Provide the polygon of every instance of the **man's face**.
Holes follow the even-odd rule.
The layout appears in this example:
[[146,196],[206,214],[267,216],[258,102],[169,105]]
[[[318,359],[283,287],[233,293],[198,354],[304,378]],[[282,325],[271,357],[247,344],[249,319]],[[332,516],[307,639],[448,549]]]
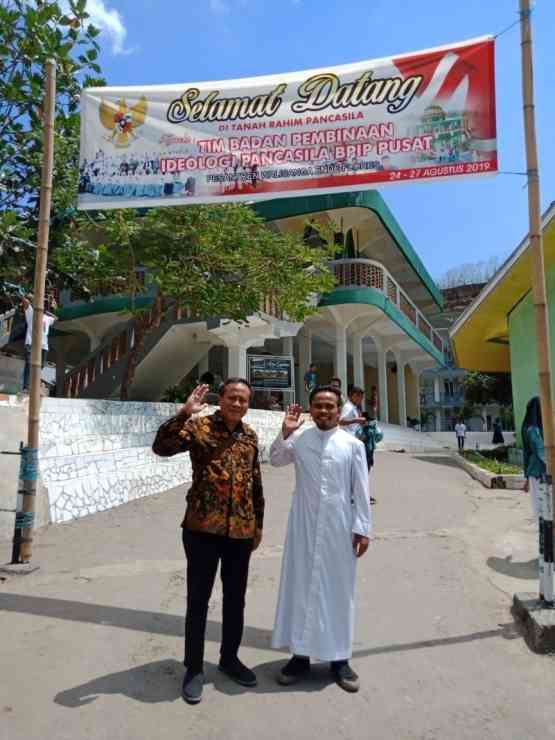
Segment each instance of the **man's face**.
[[234,383],[224,387],[223,392],[219,397],[220,413],[226,423],[234,425],[238,424],[248,411],[250,399],[250,389],[242,383]]
[[336,380],[332,380],[330,383],[330,386],[338,389],[339,391],[341,388],[341,384],[340,382]]
[[310,405],[310,413],[313,420],[318,428],[325,431],[330,430],[337,426],[339,418],[339,407],[337,395],[330,391],[322,391],[315,395]]
[[362,402],[363,396],[363,394],[359,393],[355,393],[351,394],[350,399],[355,406],[360,406]]

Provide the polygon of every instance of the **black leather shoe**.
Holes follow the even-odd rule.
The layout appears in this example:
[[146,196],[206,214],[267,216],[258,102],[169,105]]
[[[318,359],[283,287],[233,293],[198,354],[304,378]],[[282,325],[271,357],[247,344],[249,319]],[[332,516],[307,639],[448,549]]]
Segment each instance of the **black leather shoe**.
[[311,668],[310,663],[310,659],[307,657],[294,656],[289,661],[281,670],[277,676],[277,682],[281,685],[286,686],[295,684],[309,673]]
[[196,704],[201,701],[204,682],[204,674],[201,672],[194,672],[188,669],[183,679],[182,692],[182,696],[185,701],[190,704]]
[[358,692],[360,687],[358,675],[353,671],[347,661],[340,661],[331,663],[331,670],[337,684],[346,691],[352,693]]
[[237,657],[232,660],[223,662],[221,659],[219,665],[219,670],[240,685],[246,687],[253,687],[257,685],[257,679],[255,673],[244,665]]

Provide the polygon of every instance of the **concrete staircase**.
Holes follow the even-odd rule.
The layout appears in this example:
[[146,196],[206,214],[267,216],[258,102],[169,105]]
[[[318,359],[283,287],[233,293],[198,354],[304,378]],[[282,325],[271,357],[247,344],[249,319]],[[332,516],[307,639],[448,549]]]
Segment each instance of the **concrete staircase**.
[[442,451],[446,448],[441,440],[434,439],[431,435],[421,432],[391,424],[384,424],[380,423],[379,425],[384,435],[384,440],[378,445],[378,450],[391,451],[396,451],[403,450],[406,452]]

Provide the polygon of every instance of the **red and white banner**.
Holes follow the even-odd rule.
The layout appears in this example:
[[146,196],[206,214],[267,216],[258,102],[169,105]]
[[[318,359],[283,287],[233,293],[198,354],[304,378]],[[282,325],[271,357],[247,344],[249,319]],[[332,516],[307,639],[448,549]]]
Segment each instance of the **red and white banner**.
[[81,99],[82,118],[79,205],[85,209],[136,207],[263,199],[295,195],[365,189],[379,184],[496,173],[497,165],[493,37],[486,37],[421,52],[331,68],[230,81],[144,87],[84,88]]

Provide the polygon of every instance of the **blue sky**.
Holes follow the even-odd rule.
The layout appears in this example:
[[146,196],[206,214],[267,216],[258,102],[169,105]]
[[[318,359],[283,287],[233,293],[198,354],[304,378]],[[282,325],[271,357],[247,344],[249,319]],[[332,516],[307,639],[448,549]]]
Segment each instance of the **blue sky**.
[[[490,33],[497,34],[517,19],[518,0],[428,0],[427,4],[416,0],[89,0],[89,9],[103,27],[101,64],[109,85],[181,83],[283,72],[352,62],[427,48]],[[528,230],[527,195],[524,176],[502,174],[492,178],[422,184],[401,184],[381,189],[384,197],[433,277],[461,263],[482,261],[494,256],[505,258]],[[555,199],[555,98],[552,81],[555,70],[555,1],[537,0],[534,15],[536,106],[542,185],[542,211]],[[497,39],[496,64],[498,145],[501,171],[525,171],[520,68],[520,39],[518,26]]]

